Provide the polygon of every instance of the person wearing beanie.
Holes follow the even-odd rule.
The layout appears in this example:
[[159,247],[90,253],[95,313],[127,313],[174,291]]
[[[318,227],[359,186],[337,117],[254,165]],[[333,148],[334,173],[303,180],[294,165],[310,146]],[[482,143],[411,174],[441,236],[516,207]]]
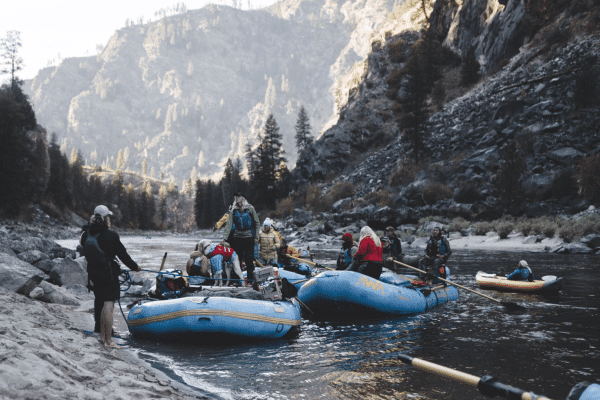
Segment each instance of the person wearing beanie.
[[345,270],[349,267],[352,262],[354,256],[358,249],[358,245],[355,243],[351,234],[347,232],[342,235],[342,247],[339,253],[336,266],[336,270]]
[[120,288],[119,284],[120,266],[114,257],[118,257],[131,271],[142,271],[137,263],[131,259],[120,239],[118,234],[110,229],[110,217],[113,213],[104,205],[100,205],[95,208],[90,224],[83,226],[80,241],[87,263],[88,279],[91,283],[95,298],[94,302],[95,332],[100,332],[100,342],[107,347],[119,347],[112,341],[114,302],[120,299]]
[[528,264],[525,260],[521,260],[516,268],[511,274],[507,275],[507,280],[519,280],[532,282],[535,278],[533,273]]
[[258,258],[263,266],[270,265],[277,266],[277,259],[278,257],[277,252],[280,246],[280,240],[278,235],[272,228],[272,220],[267,217],[264,222],[260,233],[257,240],[258,244]]

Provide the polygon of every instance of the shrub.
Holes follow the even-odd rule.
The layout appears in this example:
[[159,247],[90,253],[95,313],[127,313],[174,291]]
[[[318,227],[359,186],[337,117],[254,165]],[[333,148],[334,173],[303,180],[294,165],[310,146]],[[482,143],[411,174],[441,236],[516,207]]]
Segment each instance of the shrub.
[[528,220],[523,220],[518,223],[516,227],[516,230],[521,232],[524,236],[529,236],[532,230],[532,225],[530,221]]
[[597,71],[593,68],[587,68],[577,75],[576,80],[573,101],[580,107],[588,107],[593,105],[598,102],[599,97]]
[[294,202],[291,197],[287,197],[277,201],[275,210],[271,212],[275,218],[283,219],[289,216],[293,213],[294,208]]
[[600,154],[599,154],[582,159],[579,165],[578,180],[579,190],[583,197],[591,201],[600,201]]
[[423,169],[420,167],[411,160],[402,160],[398,162],[398,167],[390,176],[388,184],[391,186],[395,186],[404,185],[412,182],[417,174]]
[[465,219],[461,217],[458,217],[453,219],[449,225],[449,231],[453,232],[454,231],[460,232],[463,230],[468,228],[470,224]]
[[390,87],[392,89],[395,91],[399,87],[401,82],[404,75],[404,73],[402,69],[398,68],[392,71],[389,75],[386,81],[386,82]]
[[331,188],[330,193],[331,197],[334,202],[342,199],[354,196],[355,193],[355,189],[353,184],[349,182],[339,182]]
[[479,73],[480,65],[475,56],[475,50],[473,46],[471,46],[466,56],[461,68],[461,85],[466,86],[477,83],[480,80],[481,76]]
[[307,207],[313,211],[318,212],[322,212],[329,211],[333,204],[333,202],[330,195],[323,195],[321,189],[318,185],[314,184],[307,187],[306,199],[306,203]]
[[364,200],[369,204],[374,204],[380,207],[391,206],[392,204],[392,199],[390,193],[382,188],[377,188],[376,190],[364,196]]
[[474,230],[475,235],[484,235],[493,230],[494,230],[493,225],[491,222],[486,221],[482,221],[477,223],[473,226]]
[[422,193],[424,201],[428,204],[435,204],[441,200],[451,198],[454,192],[445,184],[437,182],[433,182],[428,185],[424,188]]
[[388,44],[387,47],[388,52],[391,62],[396,63],[400,63],[405,61],[406,57],[402,51],[405,43],[403,39],[400,39]]
[[510,233],[514,230],[514,225],[512,222],[508,221],[500,221],[495,225],[494,229],[498,234],[501,239],[506,239]]

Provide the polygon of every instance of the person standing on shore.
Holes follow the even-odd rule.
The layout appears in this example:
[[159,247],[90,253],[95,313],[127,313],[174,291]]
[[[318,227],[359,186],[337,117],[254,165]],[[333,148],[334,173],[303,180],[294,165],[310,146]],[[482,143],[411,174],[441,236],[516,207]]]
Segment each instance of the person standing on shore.
[[242,193],[235,194],[235,201],[229,213],[228,219],[224,229],[224,234],[223,241],[230,239],[229,243],[239,257],[244,263],[246,267],[248,281],[254,281],[254,247],[258,228],[260,225],[258,215],[253,206],[249,204]]
[[112,340],[114,302],[120,299],[120,290],[119,281],[120,267],[115,257],[119,258],[128,268],[134,271],[142,271],[137,263],[131,259],[120,239],[118,234],[110,229],[110,217],[113,213],[104,205],[99,205],[95,209],[91,219],[91,223],[83,227],[80,241],[87,264],[88,278],[92,284],[95,297],[94,304],[95,332],[100,332],[100,341],[104,346],[116,348],[117,346]]

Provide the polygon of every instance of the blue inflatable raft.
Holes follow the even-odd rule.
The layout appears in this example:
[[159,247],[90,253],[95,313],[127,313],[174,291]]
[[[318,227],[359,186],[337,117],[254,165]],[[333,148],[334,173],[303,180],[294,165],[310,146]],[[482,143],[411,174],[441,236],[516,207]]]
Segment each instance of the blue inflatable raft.
[[436,306],[458,299],[458,292],[455,287],[439,285],[432,288],[413,288],[409,280],[392,273],[383,273],[379,281],[359,273],[350,271],[326,271],[312,278],[301,287],[298,294],[299,299],[303,302],[316,314],[344,314],[371,313],[400,315],[413,314],[424,312]]
[[263,300],[253,300],[225,297],[209,297],[195,296],[166,300],[160,300],[138,304],[131,309],[127,318],[131,332],[135,335],[168,339],[184,336],[214,336],[218,338],[224,336],[251,339],[269,339],[280,338],[287,334],[292,328],[297,327],[301,324],[301,318],[299,306],[296,300],[275,302]]

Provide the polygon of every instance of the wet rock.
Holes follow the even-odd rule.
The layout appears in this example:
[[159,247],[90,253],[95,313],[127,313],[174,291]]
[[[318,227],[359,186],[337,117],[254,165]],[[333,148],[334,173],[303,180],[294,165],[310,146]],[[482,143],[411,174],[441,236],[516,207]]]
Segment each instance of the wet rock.
[[584,244],[590,248],[595,249],[599,247],[600,247],[600,235],[596,234],[590,234],[581,238],[579,242]]

